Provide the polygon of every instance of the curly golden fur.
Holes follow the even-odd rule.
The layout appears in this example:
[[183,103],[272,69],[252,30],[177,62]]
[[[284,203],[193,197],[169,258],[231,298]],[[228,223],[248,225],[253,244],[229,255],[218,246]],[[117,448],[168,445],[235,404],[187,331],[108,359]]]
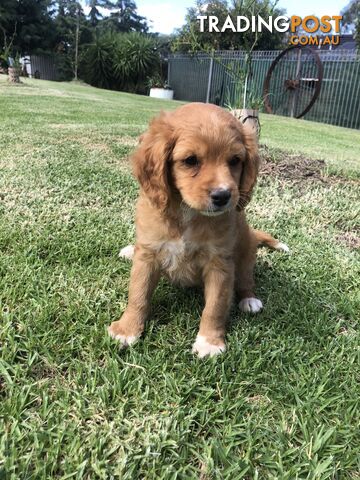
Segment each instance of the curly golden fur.
[[143,333],[145,321],[149,313],[151,296],[161,275],[166,275],[170,280],[185,286],[204,285],[205,305],[201,319],[199,333],[192,350],[200,356],[213,355],[224,351],[226,322],[234,293],[240,298],[240,307],[246,311],[259,311],[263,304],[254,296],[253,270],[258,243],[264,243],[273,248],[282,248],[282,244],[267,234],[250,229],[246,221],[244,208],[249,201],[255,184],[259,166],[258,150],[256,136],[229,113],[214,105],[194,103],[183,106],[172,112],[166,112],[153,119],[147,131],[141,136],[139,145],[132,157],[134,173],[140,185],[140,192],[136,212],[136,248],[128,247],[122,251],[125,257],[133,257],[128,305],[120,320],[113,322],[109,328],[109,334],[126,346],[133,342]]

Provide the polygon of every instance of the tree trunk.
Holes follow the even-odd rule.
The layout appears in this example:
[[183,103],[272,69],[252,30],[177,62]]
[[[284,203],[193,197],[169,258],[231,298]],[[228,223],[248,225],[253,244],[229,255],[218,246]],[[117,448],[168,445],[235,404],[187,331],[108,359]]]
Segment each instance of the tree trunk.
[[78,80],[78,57],[79,37],[79,33],[80,25],[79,27],[80,19],[80,7],[78,3],[77,8],[77,16],[76,27],[75,46],[75,56],[74,75],[74,79],[77,80]]

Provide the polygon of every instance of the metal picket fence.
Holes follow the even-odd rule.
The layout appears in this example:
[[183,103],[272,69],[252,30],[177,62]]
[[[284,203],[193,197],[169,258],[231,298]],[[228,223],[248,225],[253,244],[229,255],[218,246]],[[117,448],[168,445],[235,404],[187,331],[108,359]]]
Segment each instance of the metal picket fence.
[[[174,90],[175,99],[189,101],[208,102],[223,106],[232,105],[239,100],[239,84],[242,80],[241,71],[245,66],[246,52],[240,51],[219,51],[211,55],[203,53],[195,54],[174,54],[169,57],[168,68],[168,82]],[[317,50],[323,65],[324,72],[320,95],[312,108],[304,117],[306,119],[351,128],[360,129],[360,55],[353,51],[335,49],[337,50]],[[271,64],[280,52],[276,51],[254,51],[252,57],[248,89],[253,96],[262,97],[264,81]]]
[[28,69],[30,74],[34,77],[46,80],[58,80],[58,74],[56,66],[56,60],[55,56],[51,55],[30,55],[28,62]]

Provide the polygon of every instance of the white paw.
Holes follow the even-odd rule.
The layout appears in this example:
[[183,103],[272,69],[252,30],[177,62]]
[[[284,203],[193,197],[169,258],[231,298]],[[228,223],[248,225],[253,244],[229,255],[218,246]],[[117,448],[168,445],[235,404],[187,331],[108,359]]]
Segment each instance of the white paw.
[[263,307],[262,303],[259,299],[251,297],[252,298],[246,298],[242,299],[239,303],[239,308],[244,312],[258,313]]
[[289,246],[284,243],[280,242],[278,242],[275,247],[276,250],[281,251],[288,253],[290,252]]
[[127,336],[119,334],[114,334],[111,329],[111,325],[109,328],[108,326],[108,332],[111,337],[116,340],[119,341],[120,345],[120,348],[126,347],[136,342],[139,338],[139,336]]
[[192,348],[192,353],[197,354],[198,358],[203,358],[207,356],[211,357],[219,354],[224,352],[226,349],[225,345],[215,345],[208,342],[205,337],[201,335],[197,335],[196,340]]
[[135,249],[134,245],[129,245],[121,249],[120,253],[119,251],[119,256],[120,258],[124,258],[130,260],[133,258]]

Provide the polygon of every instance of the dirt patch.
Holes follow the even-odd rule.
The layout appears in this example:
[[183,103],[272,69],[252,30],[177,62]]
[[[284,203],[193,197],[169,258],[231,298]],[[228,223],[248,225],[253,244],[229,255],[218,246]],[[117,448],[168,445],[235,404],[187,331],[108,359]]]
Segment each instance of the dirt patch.
[[33,379],[38,380],[50,380],[55,378],[58,374],[57,370],[53,367],[46,365],[35,365],[37,366],[33,367],[30,374]]
[[342,234],[340,234],[335,237],[338,242],[345,245],[346,246],[351,249],[356,249],[360,248],[360,237],[354,232],[346,232]]
[[326,165],[324,161],[311,159],[301,155],[289,154],[279,151],[273,152],[267,146],[261,145],[260,150],[261,165],[260,168],[260,178],[269,175],[277,178],[285,183],[291,183],[296,186],[299,186],[310,183],[329,184],[343,183],[360,185],[360,181],[349,179],[336,175],[328,175],[326,172]]
[[324,161],[320,160],[314,160],[298,155],[293,155],[280,152],[273,153],[265,146],[260,146],[260,155],[261,161],[260,174],[275,176],[295,183],[300,181],[307,180],[325,182],[325,168],[326,166]]
[[265,405],[271,403],[271,400],[265,395],[256,395],[248,397],[246,399],[250,404],[261,405],[259,406]]

